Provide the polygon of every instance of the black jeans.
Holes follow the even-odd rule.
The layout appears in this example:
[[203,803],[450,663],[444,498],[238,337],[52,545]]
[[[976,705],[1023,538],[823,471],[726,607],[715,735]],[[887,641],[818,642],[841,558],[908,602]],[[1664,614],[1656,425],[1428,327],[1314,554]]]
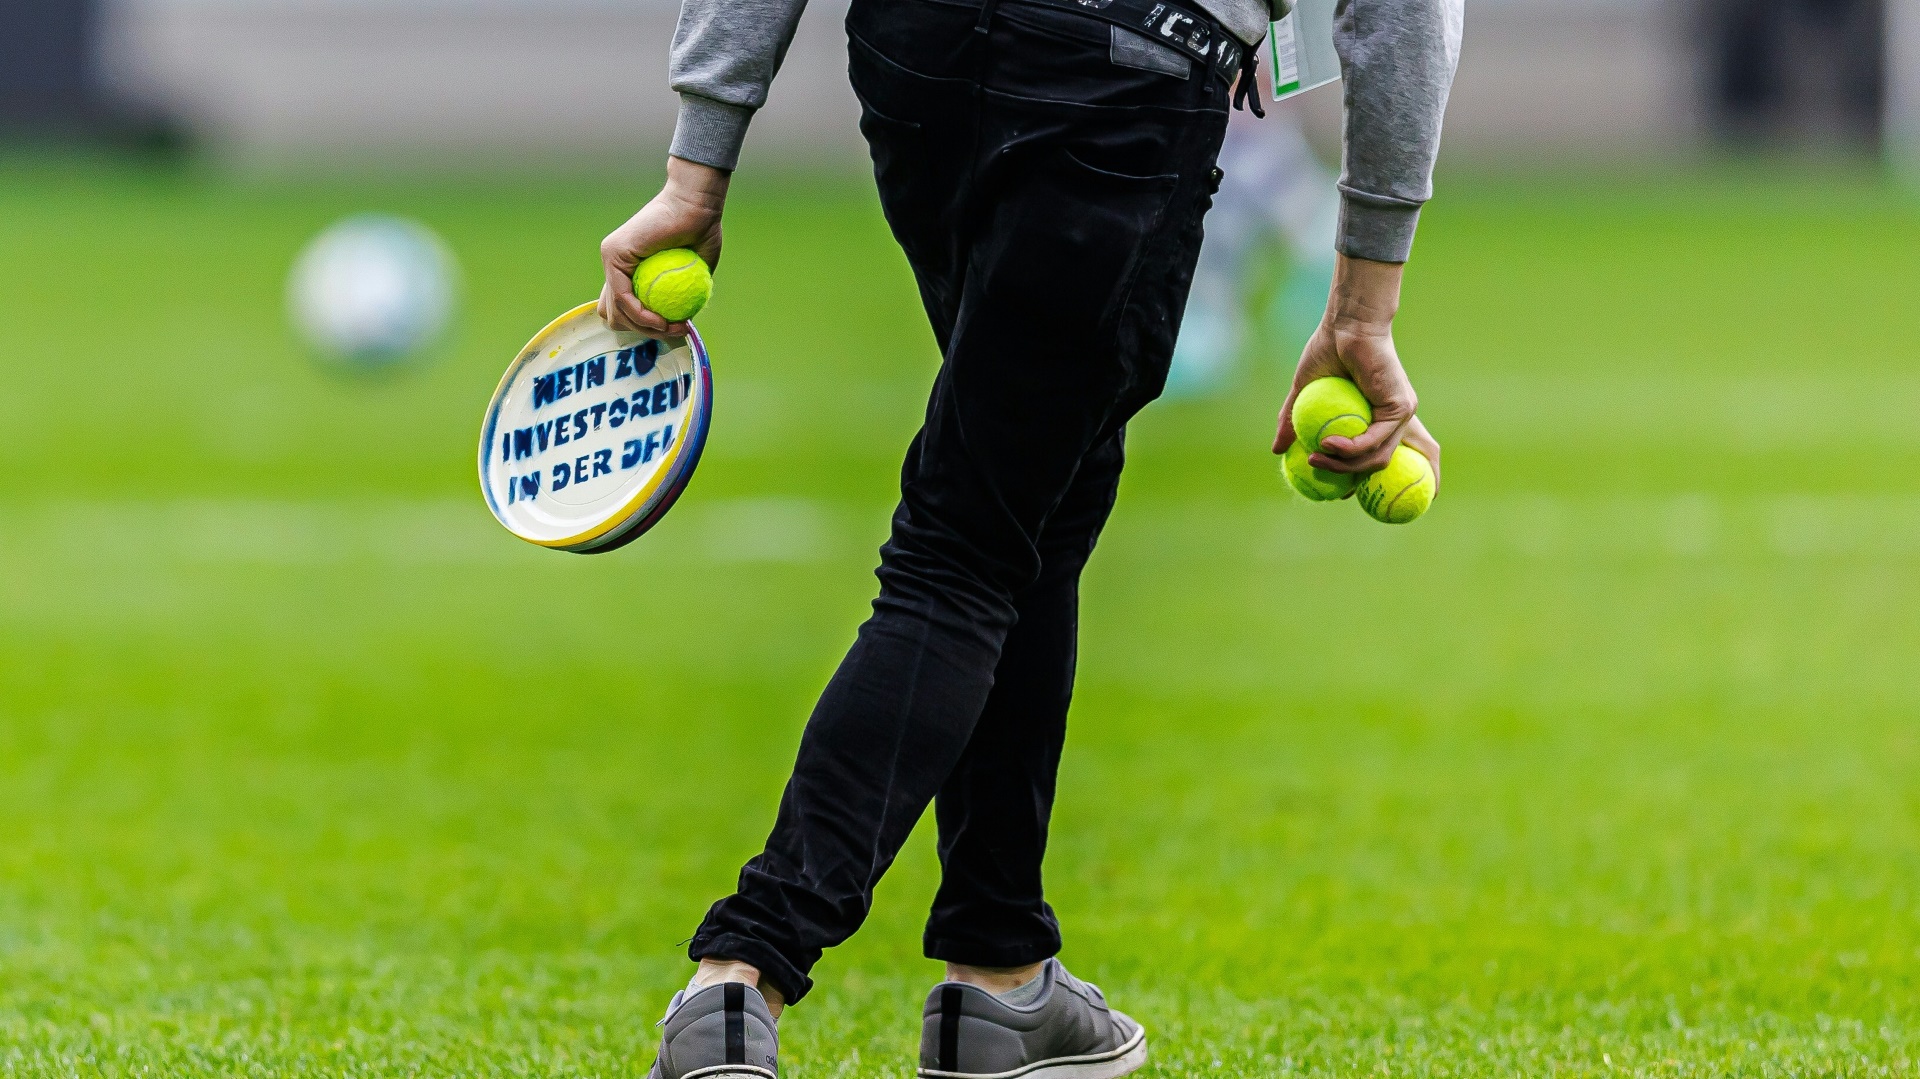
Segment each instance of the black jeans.
[[812,713],[766,849],[742,869],[737,893],[713,905],[689,952],[750,962],[791,1002],[804,996],[821,951],[850,937],[869,911],[873,889],[931,799],[935,800],[943,878],[924,936],[929,958],[986,966],[1022,965],[1056,954],[1059,926],[1042,893],[1041,866],[1074,673],[1078,579],[1113,504],[1122,464],[1124,423],[1161,391],[1192,276],[1226,122],[1226,84],[1196,63],[1186,79],[1113,63],[1108,23],[1071,12],[1003,0],[986,23],[980,6],[941,0],[856,0],[848,17],[852,74],[886,216],[913,269],[943,357],[921,430],[909,448],[872,614]]

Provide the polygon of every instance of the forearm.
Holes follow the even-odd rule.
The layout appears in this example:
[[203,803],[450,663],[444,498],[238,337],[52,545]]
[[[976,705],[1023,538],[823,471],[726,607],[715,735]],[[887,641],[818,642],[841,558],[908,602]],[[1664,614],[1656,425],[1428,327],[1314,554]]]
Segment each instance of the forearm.
[[751,117],[767,100],[768,89],[783,60],[806,0],[684,0],[672,47],[669,69],[670,85],[682,98],[671,152],[672,156],[725,170],[734,168]]
[[1344,160],[1341,181],[1342,213],[1336,247],[1344,255],[1382,262],[1404,262],[1409,255],[1421,205],[1432,195],[1431,178],[1440,143],[1442,117],[1457,63],[1463,22],[1463,0],[1341,0],[1335,14],[1335,44],[1342,64],[1345,108]]

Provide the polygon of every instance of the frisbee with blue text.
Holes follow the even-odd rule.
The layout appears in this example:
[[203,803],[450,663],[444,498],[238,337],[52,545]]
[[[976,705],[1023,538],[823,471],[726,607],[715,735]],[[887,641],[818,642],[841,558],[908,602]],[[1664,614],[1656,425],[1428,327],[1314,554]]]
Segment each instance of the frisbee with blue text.
[[488,507],[503,526],[517,537],[541,546],[580,553],[608,552],[639,537],[669,511],[693,474],[706,440],[711,411],[711,376],[706,350],[697,332],[663,341],[609,329],[600,319],[592,302],[561,316],[535,336],[508,367],[486,411],[479,449],[479,478]]

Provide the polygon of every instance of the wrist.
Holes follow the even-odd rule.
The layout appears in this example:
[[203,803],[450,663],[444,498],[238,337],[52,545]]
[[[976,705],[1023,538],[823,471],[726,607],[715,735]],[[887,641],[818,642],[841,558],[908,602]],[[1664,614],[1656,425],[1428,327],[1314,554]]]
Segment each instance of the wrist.
[[1373,336],[1389,333],[1399,305],[1404,264],[1376,261],[1339,254],[1336,258],[1335,273],[1323,322],[1335,333]]
[[669,156],[665,190],[672,198],[693,207],[717,213],[723,208],[731,178],[731,172],[687,159]]

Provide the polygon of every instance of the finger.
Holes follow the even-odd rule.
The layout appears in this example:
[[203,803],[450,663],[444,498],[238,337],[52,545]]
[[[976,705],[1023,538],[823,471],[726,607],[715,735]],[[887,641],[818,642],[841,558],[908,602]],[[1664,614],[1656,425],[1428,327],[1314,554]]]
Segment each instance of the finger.
[[[1315,466],[1331,471],[1347,473],[1366,473],[1384,468],[1402,439],[1405,431],[1404,424],[1377,424],[1360,436],[1352,439],[1339,436],[1329,436],[1321,439],[1321,452],[1311,455],[1310,461]],[[1377,428],[1382,430],[1381,437],[1374,438]]]
[[635,319],[636,326],[643,332],[653,335],[664,336],[669,333],[668,325],[664,319],[655,312],[642,308],[642,315]]
[[598,305],[602,319],[613,329],[626,332],[635,332],[638,328],[632,320],[632,312],[629,303],[635,302],[630,277],[618,268],[616,257],[602,244],[604,280],[601,299]]
[[631,269],[621,269],[615,262],[609,261],[604,264],[607,289],[614,298],[634,296],[632,282]]
[[637,298],[623,297],[619,302],[629,321],[636,329],[664,331],[664,322],[658,314],[646,308]]
[[[1326,436],[1320,441],[1320,452],[1331,459],[1356,465],[1359,470],[1372,470],[1382,467],[1400,441],[1409,417],[1378,419],[1359,435],[1351,438],[1340,436]],[[1339,471],[1349,471],[1352,469],[1335,469]]]
[[1312,454],[1308,460],[1313,466],[1328,471],[1352,474],[1363,474],[1377,471],[1385,467],[1391,458],[1393,451],[1400,444],[1400,438],[1396,437],[1390,443],[1384,444],[1365,454],[1355,457],[1337,457],[1324,452],[1326,445],[1323,440],[1323,452]]
[[616,298],[633,330],[654,337],[673,336],[669,324],[657,313],[645,307],[636,297],[630,293],[626,296]]
[[1298,393],[1298,387],[1290,390],[1280,409],[1277,419],[1276,434],[1271,451],[1276,455],[1284,454],[1298,438],[1290,418],[1294,400]]
[[623,332],[634,332],[635,328],[626,311],[616,299],[610,298],[602,302],[606,312],[602,316],[604,322],[613,330]]
[[618,239],[619,231],[604,239],[599,250],[610,281],[616,278],[629,278],[633,270],[646,255],[635,250],[628,244]]
[[645,310],[630,294],[626,296],[613,295],[610,304],[613,313],[608,322],[614,329],[626,332],[644,332],[645,326],[643,315]]

